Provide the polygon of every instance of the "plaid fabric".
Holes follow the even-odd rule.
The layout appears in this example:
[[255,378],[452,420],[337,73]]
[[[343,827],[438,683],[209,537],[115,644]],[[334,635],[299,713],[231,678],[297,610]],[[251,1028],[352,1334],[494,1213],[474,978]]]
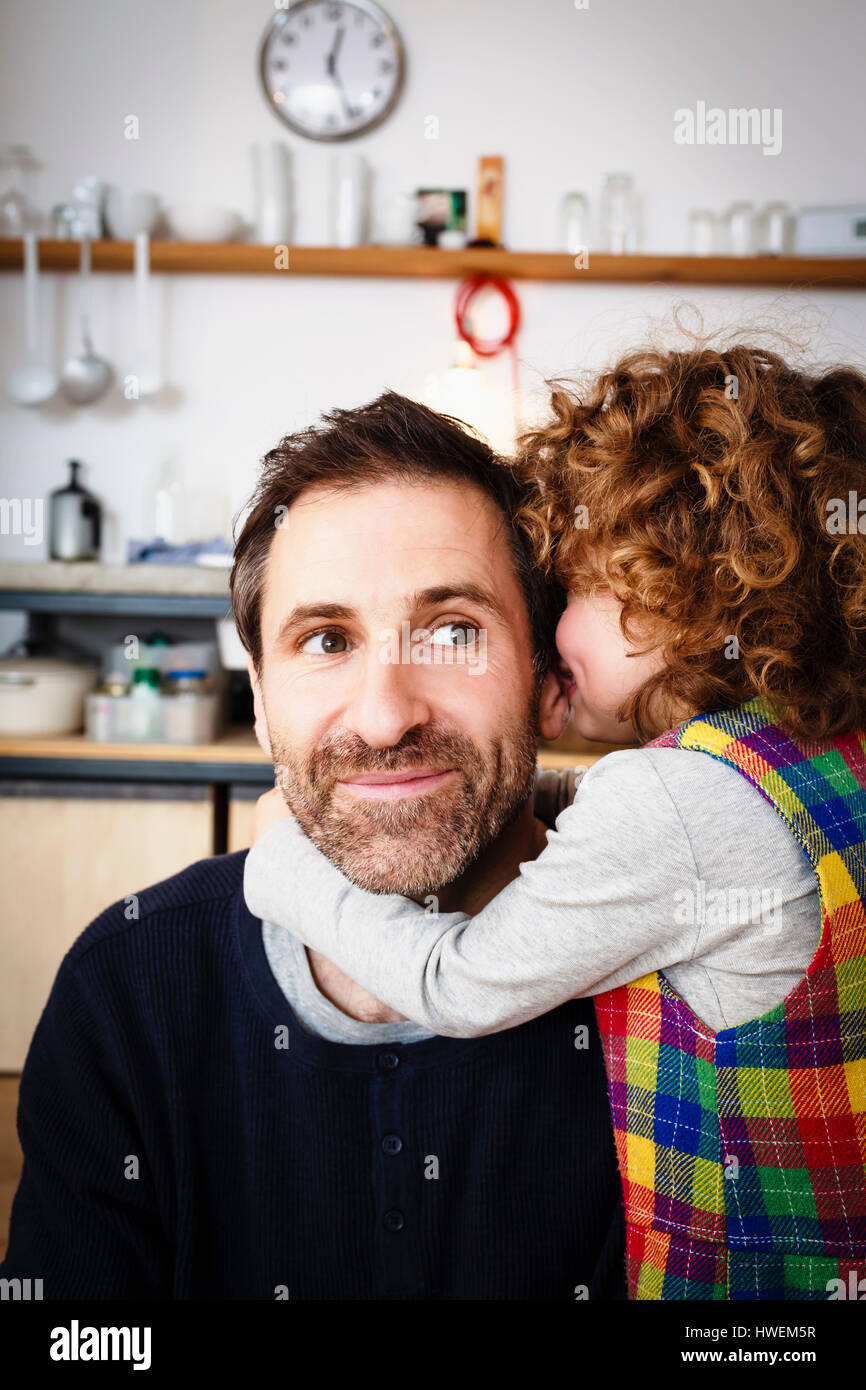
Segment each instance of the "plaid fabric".
[[697,716],[645,745],[699,750],[734,766],[772,803],[817,871],[823,925],[820,944],[805,977],[777,1007],[758,1018],[714,1034],[658,972],[596,998],[627,1222],[627,1268],[630,1297],[640,1299],[823,1299],[866,1295],[866,732],[822,741],[800,742],[774,721],[766,703],[759,697],[734,709]]

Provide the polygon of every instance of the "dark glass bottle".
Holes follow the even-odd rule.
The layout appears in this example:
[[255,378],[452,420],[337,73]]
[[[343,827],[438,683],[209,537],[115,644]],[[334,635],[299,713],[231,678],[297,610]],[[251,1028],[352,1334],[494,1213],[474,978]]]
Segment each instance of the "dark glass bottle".
[[78,482],[79,461],[69,460],[70,480],[66,486],[51,493],[49,498],[50,532],[49,548],[51,559],[67,561],[98,561],[101,531],[101,507],[99,501]]

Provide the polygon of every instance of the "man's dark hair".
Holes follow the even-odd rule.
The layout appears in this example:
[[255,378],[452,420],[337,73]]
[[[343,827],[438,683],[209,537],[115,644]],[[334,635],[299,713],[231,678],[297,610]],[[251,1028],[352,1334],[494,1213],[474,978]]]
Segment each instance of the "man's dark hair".
[[329,411],[319,424],[285,436],[264,458],[262,472],[251,501],[251,509],[237,540],[230,584],[233,612],[239,635],[258,670],[262,661],[261,604],[266,563],[278,520],[306,489],[324,485],[338,490],[395,479],[408,482],[452,480],[474,485],[493,501],[501,513],[517,576],[526,599],[534,651],[533,667],[539,680],[555,658],[555,627],[564,602],[563,590],[539,571],[533,560],[529,540],[514,520],[525,492],[509,461],[495,452],[466,423],[388,390],[366,406]]

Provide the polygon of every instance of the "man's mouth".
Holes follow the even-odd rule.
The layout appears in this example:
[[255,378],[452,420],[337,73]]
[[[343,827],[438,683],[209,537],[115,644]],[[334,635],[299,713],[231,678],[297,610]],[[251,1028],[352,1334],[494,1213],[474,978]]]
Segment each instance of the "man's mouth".
[[414,768],[387,773],[363,773],[351,778],[340,780],[337,785],[343,788],[351,795],[361,799],[389,799],[406,798],[431,792],[444,784],[447,779],[455,774],[456,769]]

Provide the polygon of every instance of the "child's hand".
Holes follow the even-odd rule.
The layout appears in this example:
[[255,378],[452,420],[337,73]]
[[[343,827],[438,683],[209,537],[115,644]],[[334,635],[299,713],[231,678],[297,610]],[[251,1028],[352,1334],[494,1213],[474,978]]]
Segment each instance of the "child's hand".
[[260,796],[256,802],[251,827],[251,844],[256,843],[273,824],[282,819],[293,819],[287,806],[281,789],[277,787]]

